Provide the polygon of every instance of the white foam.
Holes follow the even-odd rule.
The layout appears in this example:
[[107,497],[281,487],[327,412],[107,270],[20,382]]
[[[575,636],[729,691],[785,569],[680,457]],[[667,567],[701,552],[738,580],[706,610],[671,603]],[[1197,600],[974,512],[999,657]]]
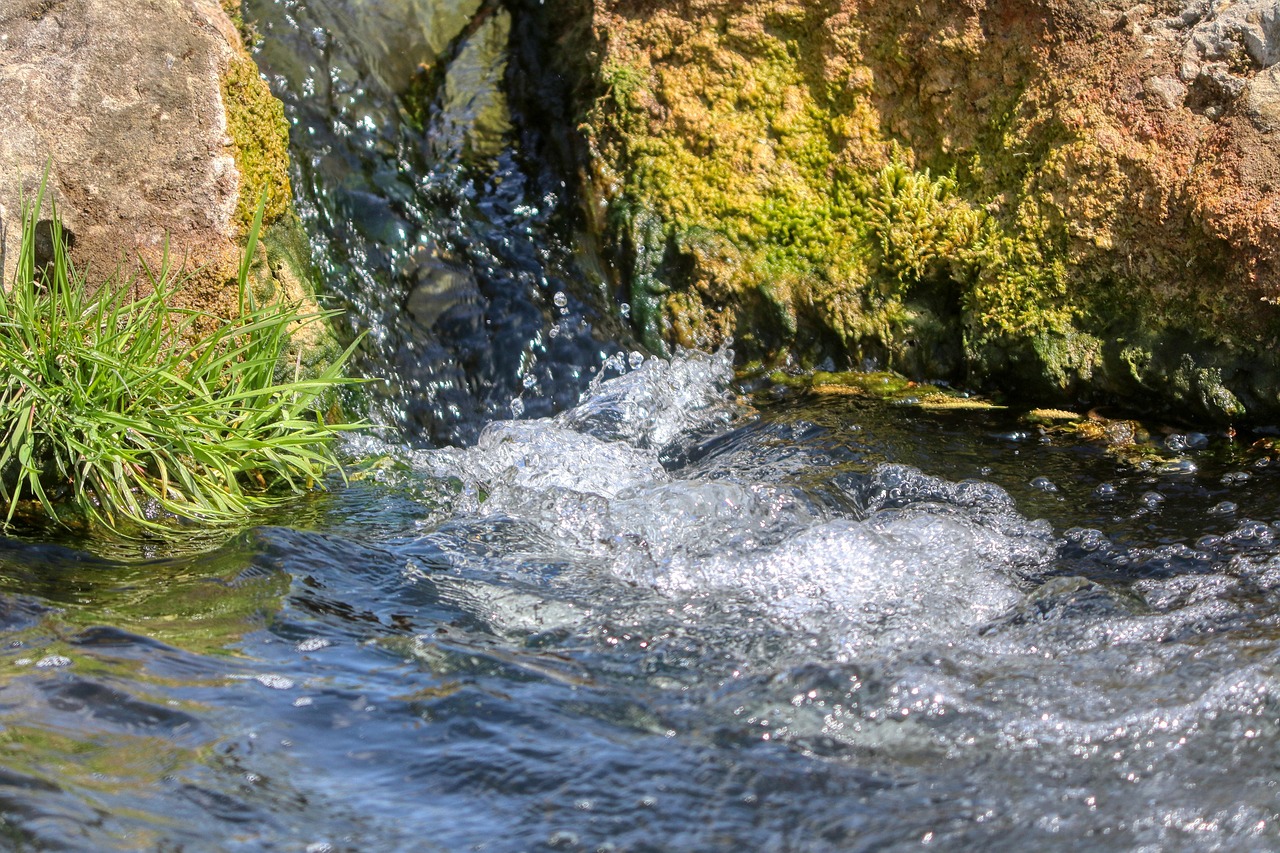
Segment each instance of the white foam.
[[868,509],[865,521],[833,516],[791,486],[731,479],[683,480],[663,469],[658,451],[686,430],[704,428],[734,411],[724,389],[730,376],[728,355],[683,354],[668,362],[652,358],[624,376],[595,384],[580,406],[549,420],[499,422],[486,427],[474,449],[433,451],[420,459],[437,476],[459,476],[478,497],[475,509],[487,516],[499,515],[527,522],[554,542],[557,558],[602,567],[621,580],[648,586],[667,597],[713,594],[744,598],[762,607],[782,624],[820,631],[842,649],[971,631],[1019,601],[1018,570],[1047,559],[1054,547],[1047,526],[1030,523],[1017,514],[1008,495],[996,486],[978,482],[951,483],[900,465],[884,465],[864,480],[857,501]]

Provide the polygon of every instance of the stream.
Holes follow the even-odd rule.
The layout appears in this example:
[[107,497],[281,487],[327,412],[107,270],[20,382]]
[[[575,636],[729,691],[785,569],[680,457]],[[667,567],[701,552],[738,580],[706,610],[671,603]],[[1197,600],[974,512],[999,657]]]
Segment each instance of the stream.
[[446,851],[1277,850],[1280,838],[1280,456],[1269,436],[1154,424],[1145,438],[1117,419],[1103,438],[1029,426],[1017,409],[950,409],[734,375],[731,351],[652,357],[638,350],[611,295],[561,222],[564,188],[527,153],[532,132],[504,97],[508,39],[521,20],[500,5],[449,0],[245,0],[262,40],[258,58],[294,125],[295,189],[324,278],[366,341],[357,366],[371,382],[372,432],[349,440],[350,475],[238,532],[196,531],[178,543],[116,543],[70,536],[0,538],[0,848],[17,850]]

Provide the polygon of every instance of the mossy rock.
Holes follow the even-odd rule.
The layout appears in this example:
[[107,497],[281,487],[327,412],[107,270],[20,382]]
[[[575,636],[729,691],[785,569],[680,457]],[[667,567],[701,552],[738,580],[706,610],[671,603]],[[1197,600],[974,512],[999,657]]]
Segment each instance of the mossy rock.
[[[550,3],[563,42],[557,46],[575,80],[588,183],[583,194],[612,211],[602,224],[642,337],[656,351],[674,343],[713,347],[732,337],[743,357],[783,366],[874,364],[921,379],[958,379],[1044,402],[1123,400],[1219,420],[1280,418],[1280,203],[1280,152],[1257,123],[1192,98],[1169,101],[1191,34],[1164,24],[1147,6],[1120,12],[1085,0],[1030,4],[993,0],[973,4],[779,0],[607,3]],[[1231,73],[1259,73],[1245,61]]]

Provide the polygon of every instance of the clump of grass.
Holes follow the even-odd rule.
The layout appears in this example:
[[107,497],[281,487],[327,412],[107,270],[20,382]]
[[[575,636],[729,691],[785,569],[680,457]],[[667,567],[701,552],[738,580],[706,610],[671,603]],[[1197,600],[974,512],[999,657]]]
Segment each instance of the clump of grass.
[[171,304],[184,281],[166,257],[157,271],[144,266],[138,278],[115,280],[93,290],[70,263],[56,209],[52,214],[53,259],[37,264],[36,223],[46,195],[42,185],[34,204],[24,207],[22,239],[15,278],[7,293],[0,289],[0,497],[8,503],[3,527],[10,527],[20,505],[24,515],[45,516],[60,524],[84,523],[126,535],[171,531],[178,520],[226,524],[315,486],[327,472],[340,468],[333,448],[339,432],[359,427],[356,423],[326,423],[317,408],[337,388],[351,382],[341,372],[351,348],[313,379],[281,369],[291,328],[325,320],[332,312],[305,313],[293,304],[255,305],[247,282],[262,219],[261,204],[251,226],[238,277],[240,314],[229,320]]

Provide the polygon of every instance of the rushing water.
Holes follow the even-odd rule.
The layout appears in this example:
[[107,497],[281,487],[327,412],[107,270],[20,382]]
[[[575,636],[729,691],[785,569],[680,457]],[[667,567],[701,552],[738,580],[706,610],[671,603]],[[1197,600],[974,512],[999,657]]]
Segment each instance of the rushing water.
[[[229,540],[215,533],[148,552],[100,541],[0,541],[0,848],[130,850],[1267,850],[1280,847],[1280,521],[1278,453],[1249,439],[1175,429],[1131,448],[1035,429],[1007,411],[933,411],[860,397],[733,384],[728,353],[644,359],[610,323],[592,287],[577,287],[547,210],[532,213],[528,195],[540,183],[514,155],[517,132],[497,119],[493,68],[464,60],[502,24],[501,13],[475,3],[259,0],[264,61],[296,119],[300,187],[325,271],[353,306],[353,324],[374,330],[365,361],[389,386],[375,410],[390,428],[352,442],[352,477]],[[450,56],[473,99],[445,85],[413,131],[398,80],[435,56]],[[405,272],[405,247],[431,244],[438,254]],[[442,257],[450,275],[421,272]]]

